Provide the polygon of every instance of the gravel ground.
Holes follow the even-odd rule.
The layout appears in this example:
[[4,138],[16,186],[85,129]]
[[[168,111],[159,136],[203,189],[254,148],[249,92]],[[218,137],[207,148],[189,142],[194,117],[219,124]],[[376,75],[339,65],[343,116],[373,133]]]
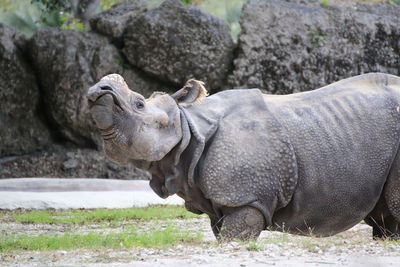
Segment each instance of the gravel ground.
[[[400,266],[400,242],[386,241],[373,241],[371,237],[371,228],[364,224],[360,224],[347,231],[332,237],[322,238],[296,236],[284,233],[264,231],[257,242],[234,242],[227,244],[220,244],[215,241],[206,217],[186,220],[140,221],[138,227],[145,229],[152,226],[161,227],[172,222],[175,226],[186,229],[204,233],[203,241],[197,244],[187,245],[177,245],[172,247],[159,249],[151,248],[110,249],[88,250],[83,249],[63,251],[33,251],[5,253],[0,253],[0,266],[144,266],[241,266],[265,266],[269,265],[284,266]],[[0,233],[26,233],[34,235],[42,233],[61,233],[65,231],[84,232],[98,230],[104,231],[104,226],[95,225],[91,226],[75,226],[39,225],[21,224],[8,222],[6,218],[1,218],[0,223]],[[119,231],[124,225],[116,227],[108,227],[106,231]]]

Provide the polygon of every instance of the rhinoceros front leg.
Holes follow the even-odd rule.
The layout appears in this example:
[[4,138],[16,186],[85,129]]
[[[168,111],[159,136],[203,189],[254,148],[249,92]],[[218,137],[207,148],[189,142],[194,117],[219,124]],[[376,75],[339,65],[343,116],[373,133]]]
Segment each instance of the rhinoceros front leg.
[[264,218],[261,212],[253,207],[247,206],[236,208],[230,208],[226,210],[226,214],[224,211],[223,223],[218,236],[219,241],[227,242],[236,239],[244,240],[255,239],[259,236],[262,230],[264,230],[265,225]]

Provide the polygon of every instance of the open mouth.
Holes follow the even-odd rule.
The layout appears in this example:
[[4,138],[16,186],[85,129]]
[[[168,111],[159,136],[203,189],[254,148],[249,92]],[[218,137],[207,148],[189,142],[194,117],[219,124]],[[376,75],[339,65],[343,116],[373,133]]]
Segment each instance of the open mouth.
[[114,92],[110,90],[102,90],[98,88],[90,89],[87,95],[88,103],[91,115],[97,127],[101,133],[104,132],[103,138],[111,139],[113,136],[113,134],[108,132],[112,127],[114,123],[114,106],[117,106],[121,108],[120,103]]
[[105,90],[96,90],[96,91],[88,93],[88,100],[90,109],[93,106],[97,105],[106,106],[110,104],[110,95],[112,98],[112,102],[120,108],[122,109],[121,103],[120,102],[117,96],[113,91]]

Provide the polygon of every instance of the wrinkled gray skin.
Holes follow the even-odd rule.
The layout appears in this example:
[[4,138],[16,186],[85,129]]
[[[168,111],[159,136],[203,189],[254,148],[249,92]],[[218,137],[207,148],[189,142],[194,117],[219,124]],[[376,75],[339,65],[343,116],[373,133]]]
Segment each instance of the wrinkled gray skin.
[[330,236],[350,228],[364,219],[372,227],[374,238],[400,238],[400,158],[397,154],[400,134],[400,77],[382,74],[368,74],[346,79],[314,91],[289,95],[264,95],[258,90],[227,90],[205,98],[206,92],[201,82],[189,80],[184,88],[171,95],[156,92],[148,100],[128,89],[121,76],[113,74],[106,77],[89,89],[88,97],[92,115],[104,138],[106,153],[110,159],[120,163],[132,162],[141,168],[149,170],[152,175],[150,185],[158,195],[164,198],[176,193],[185,200],[186,209],[195,213],[205,213],[210,217],[212,228],[217,238],[224,240],[256,238],[263,229],[283,231],[304,235]]

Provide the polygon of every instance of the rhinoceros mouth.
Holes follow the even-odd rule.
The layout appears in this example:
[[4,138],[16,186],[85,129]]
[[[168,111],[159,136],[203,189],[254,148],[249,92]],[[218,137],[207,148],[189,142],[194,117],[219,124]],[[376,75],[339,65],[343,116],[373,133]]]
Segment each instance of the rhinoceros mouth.
[[107,134],[108,131],[114,124],[113,108],[115,101],[111,94],[100,94],[102,95],[92,96],[89,100],[89,107],[92,119],[94,120],[95,124],[100,131],[106,131]]
[[121,102],[120,103],[118,96],[112,91],[108,91],[100,90],[98,91],[92,92],[88,97],[89,106],[90,108],[96,105],[100,105],[104,106],[107,105],[104,100],[104,96],[110,95],[113,99],[114,104],[120,108],[122,109]]

